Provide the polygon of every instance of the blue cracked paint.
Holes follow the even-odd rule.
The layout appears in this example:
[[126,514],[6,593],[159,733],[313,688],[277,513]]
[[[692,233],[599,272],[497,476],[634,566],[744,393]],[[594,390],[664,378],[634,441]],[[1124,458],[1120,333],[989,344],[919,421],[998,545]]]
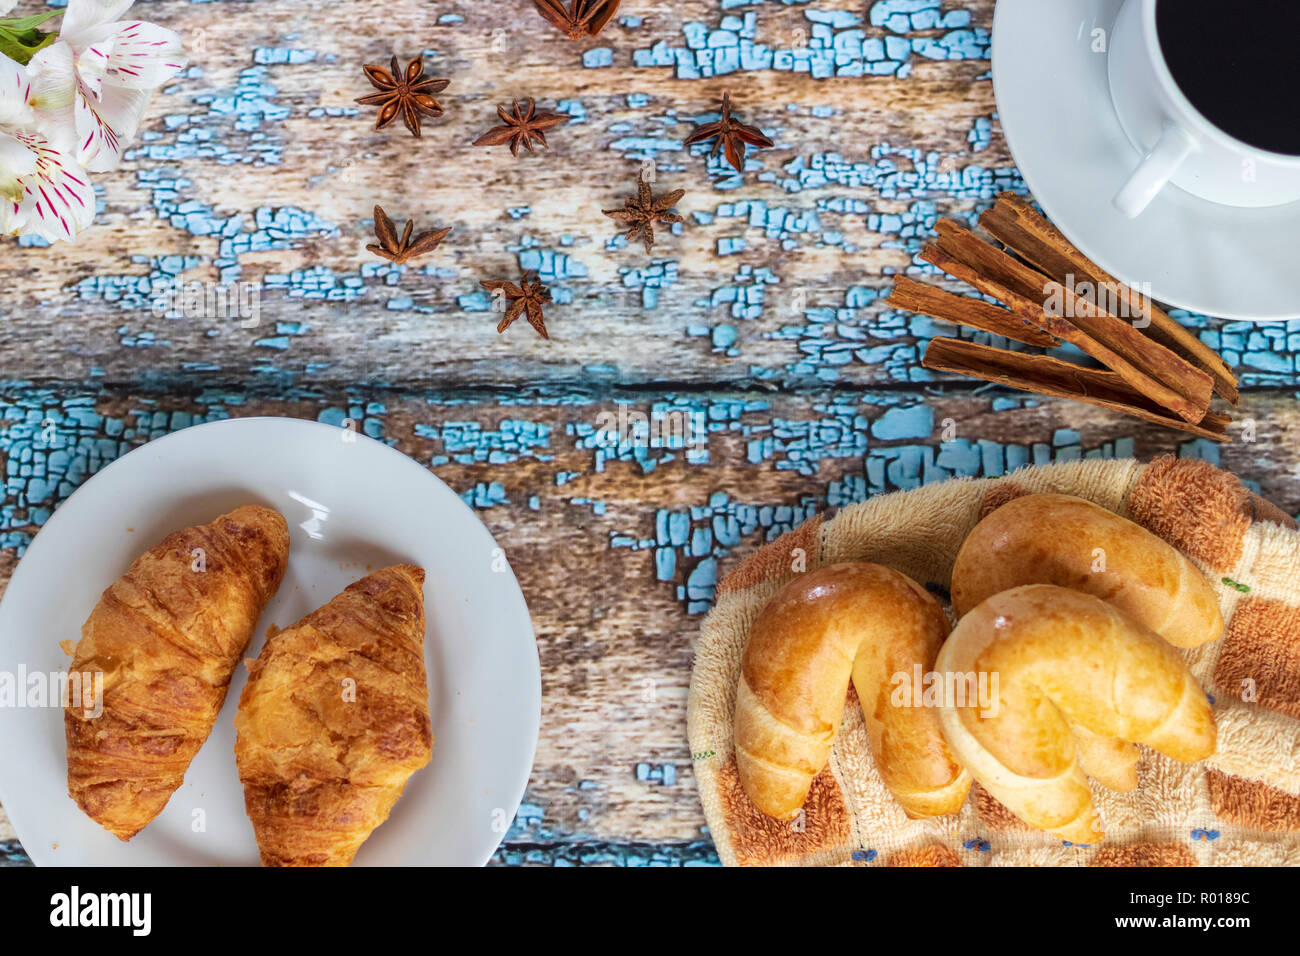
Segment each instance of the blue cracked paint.
[[987,30],[970,27],[970,13],[961,9],[943,11],[939,0],[925,0],[921,6],[909,0],[876,0],[869,12],[870,25],[888,31],[882,36],[867,36],[861,17],[849,11],[806,10],[807,30],[797,32],[797,44],[786,48],[769,46],[758,39],[758,11],[722,15],[716,27],[696,21],[684,23],[681,45],[664,40],[632,53],[635,66],[671,68],[678,79],[695,79],[766,70],[807,74],[815,78],[884,76],[902,78],[909,75],[916,58],[935,60],[988,59],[991,38]]
[[484,429],[478,421],[449,421],[440,426],[415,425],[415,433],[421,437],[443,441],[444,453],[431,459],[431,465],[436,466],[453,462],[466,465],[473,464],[508,465],[526,457],[541,461],[552,461],[554,456],[538,452],[549,448],[550,426],[524,420],[508,419],[501,422],[497,429]]
[[106,417],[95,411],[96,400],[93,395],[73,395],[47,388],[33,387],[0,390],[0,453],[4,460],[4,502],[0,509],[0,547],[22,555],[36,530],[47,520],[55,508],[91,475],[141,443],[190,425],[225,418],[240,400],[209,395],[208,413],[200,417],[187,412],[151,410],[145,402],[123,418]]

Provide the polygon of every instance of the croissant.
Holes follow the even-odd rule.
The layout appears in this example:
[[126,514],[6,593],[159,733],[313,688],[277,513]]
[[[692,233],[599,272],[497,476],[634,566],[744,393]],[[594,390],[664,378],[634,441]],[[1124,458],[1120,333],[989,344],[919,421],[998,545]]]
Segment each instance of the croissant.
[[[1144,744],[1174,759],[1190,763],[1210,757],[1216,748],[1216,730],[1209,701],[1175,649],[1156,634],[1101,599],[1079,591],[1048,585],[1029,585],[1002,592],[984,601],[961,619],[939,653],[935,668],[942,674],[997,674],[1000,690],[991,709],[976,702],[945,699],[941,707],[943,732],[955,755],[982,786],[1023,821],[1072,842],[1088,844],[1101,840],[1104,831],[1094,811],[1089,784],[1078,762],[1080,754],[1124,774],[1124,755],[1134,742]],[[1118,754],[1103,744],[1117,740]]]
[[348,586],[341,594],[288,629],[272,636],[251,668],[235,720],[237,735],[235,753],[246,804],[265,866],[348,866],[369,834],[386,820],[412,774],[430,762],[433,744],[424,658],[423,570],[408,564],[382,569]]
[[212,729],[236,665],[249,642],[262,611],[281,583],[288,558],[289,538],[285,518],[267,507],[243,506],[208,524],[177,531],[137,559],[104,593],[84,625],[70,665],[70,674],[103,674],[102,707],[86,707],[86,699],[70,701],[65,711],[69,795],[92,819],[126,842],[161,812]]
[[898,674],[909,680],[922,671],[929,671],[949,627],[942,609],[924,589],[900,573],[872,563],[847,563],[828,566],[794,579],[773,597],[754,622],[742,661],[734,724],[734,739],[740,783],[755,805],[771,818],[790,819],[803,806],[814,778],[825,767],[841,719],[850,679],[857,690],[878,772],[910,818],[956,812],[966,800],[971,777],[962,769],[943,740],[937,709],[918,706],[899,706],[891,699]]
[[955,561],[951,591],[954,608],[959,618],[991,595],[1020,585],[1042,583],[1072,588],[1099,596],[1178,647],[1191,648],[1221,637],[1225,626],[1214,589],[1191,561],[1165,541],[1136,524],[1084,499],[1060,494],[1034,494],[1010,500],[980,521],[964,542]]

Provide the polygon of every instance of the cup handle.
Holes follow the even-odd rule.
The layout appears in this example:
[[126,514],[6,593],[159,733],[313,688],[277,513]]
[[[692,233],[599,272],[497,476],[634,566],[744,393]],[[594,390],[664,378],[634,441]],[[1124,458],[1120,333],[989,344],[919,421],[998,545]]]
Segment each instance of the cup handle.
[[1195,148],[1195,143],[1181,128],[1168,123],[1159,141],[1144,157],[1141,163],[1113,199],[1114,206],[1128,218],[1136,218],[1164,187]]

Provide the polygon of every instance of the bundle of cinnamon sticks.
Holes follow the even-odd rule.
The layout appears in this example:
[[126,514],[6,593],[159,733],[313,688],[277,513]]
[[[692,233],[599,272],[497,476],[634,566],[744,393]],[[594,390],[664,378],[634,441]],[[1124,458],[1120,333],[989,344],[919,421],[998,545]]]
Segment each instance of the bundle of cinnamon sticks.
[[1235,407],[1238,401],[1237,378],[1219,355],[1133,287],[1122,283],[1091,261],[1022,197],[1004,192],[978,222],[996,243],[989,243],[950,219],[939,220],[937,241],[924,249],[920,257],[1006,307],[901,277],[887,301],[898,308],[1002,336],[1028,346],[1049,350],[1068,342],[1105,367],[1087,368],[1043,354],[998,348],[945,337],[932,339],[922,359],[925,368],[973,377],[1019,389],[1092,404],[1217,441],[1229,441],[1226,431],[1231,419],[1209,408],[1215,394]]

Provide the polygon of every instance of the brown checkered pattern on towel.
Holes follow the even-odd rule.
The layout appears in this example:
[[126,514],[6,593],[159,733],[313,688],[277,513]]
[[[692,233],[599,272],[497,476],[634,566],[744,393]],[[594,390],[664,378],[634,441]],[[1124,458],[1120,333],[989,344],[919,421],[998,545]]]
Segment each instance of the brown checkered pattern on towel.
[[[1248,492],[1235,477],[1202,462],[1164,458],[1145,466],[1133,461],[1084,461],[1024,469],[1002,479],[957,480],[878,498],[847,508],[830,521],[814,520],[762,548],[720,582],[716,606],[703,624],[689,693],[688,734],[704,810],[722,862],[729,865],[808,864],[891,866],[1067,865],[1124,866],[1201,865],[1300,865],[1300,531],[1287,515]],[[910,821],[876,775],[862,719],[851,689],[829,765],[817,780],[798,825],[769,820],[752,806],[738,783],[732,744],[732,715],[741,659],[750,624],[774,592],[802,570],[851,559],[885,563],[946,596],[957,548],[982,515],[1013,496],[1046,490],[1078,495],[1126,516],[1177,546],[1200,567],[1215,586],[1228,626],[1222,640],[1182,653],[1212,698],[1218,727],[1218,752],[1203,764],[1183,765],[1142,747],[1138,789],[1124,795],[1093,785],[1107,833],[1104,844],[1075,847],[1024,825],[977,785],[958,815]]]

